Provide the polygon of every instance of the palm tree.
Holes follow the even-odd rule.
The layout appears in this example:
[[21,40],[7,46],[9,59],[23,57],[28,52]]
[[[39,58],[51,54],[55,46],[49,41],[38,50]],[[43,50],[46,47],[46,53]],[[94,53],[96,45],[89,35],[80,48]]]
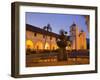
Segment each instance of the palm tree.
[[85,22],[87,26],[88,32],[91,30],[89,30],[90,28],[90,21],[89,23],[90,19],[88,15],[84,15],[83,17],[85,18]]
[[[52,28],[51,28],[50,24],[47,24],[47,26],[45,26],[42,28],[48,32],[52,32]],[[45,49],[46,42],[47,38],[47,34],[44,34],[45,38],[44,49]],[[51,49],[51,36],[50,38],[50,51]]]

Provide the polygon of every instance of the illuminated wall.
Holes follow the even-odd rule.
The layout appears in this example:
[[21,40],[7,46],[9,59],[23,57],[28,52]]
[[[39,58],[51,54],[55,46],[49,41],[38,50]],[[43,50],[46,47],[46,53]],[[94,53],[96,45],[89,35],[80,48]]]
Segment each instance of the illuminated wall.
[[[26,33],[26,50],[28,48],[32,50],[56,50],[58,47],[56,43],[56,37],[52,36],[52,39],[50,38],[51,36],[46,35],[45,37],[43,34],[37,33],[30,31],[27,30]],[[67,46],[66,49],[67,50],[74,50],[87,49],[87,45],[85,44],[87,44],[86,39],[86,33],[83,31],[79,31],[78,26],[75,24],[73,24],[70,28],[70,32],[71,46]]]
[[33,31],[26,31],[26,49],[29,48],[32,50],[56,50],[58,47],[56,43],[56,38],[54,37],[53,36],[51,40],[50,37],[51,36],[46,36],[46,39],[42,34],[31,32]]

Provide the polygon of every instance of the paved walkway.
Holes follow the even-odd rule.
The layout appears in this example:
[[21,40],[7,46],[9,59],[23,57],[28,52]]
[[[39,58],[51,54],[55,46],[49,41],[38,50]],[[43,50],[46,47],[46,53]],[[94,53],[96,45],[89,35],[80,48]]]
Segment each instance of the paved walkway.
[[76,58],[78,59],[72,58],[74,59],[71,58],[70,60],[70,58],[66,61],[61,61],[53,60],[55,61],[52,60],[51,62],[47,62],[49,61],[47,60],[42,61],[44,60],[41,61],[40,59],[40,62],[33,62],[35,61],[31,62],[26,62],[27,66],[26,64],[26,67],[30,67],[43,66],[55,66],[68,65],[76,65],[89,64],[89,59],[87,58],[82,59],[84,58]]

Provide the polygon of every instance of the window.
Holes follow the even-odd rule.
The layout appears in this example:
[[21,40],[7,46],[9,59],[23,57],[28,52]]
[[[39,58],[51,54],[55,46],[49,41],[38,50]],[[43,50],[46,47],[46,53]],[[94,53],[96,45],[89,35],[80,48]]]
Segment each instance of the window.
[[35,32],[34,34],[35,38],[37,35]]
[[43,38],[45,38],[45,35],[43,35]]
[[52,40],[52,37],[50,37],[50,40]]

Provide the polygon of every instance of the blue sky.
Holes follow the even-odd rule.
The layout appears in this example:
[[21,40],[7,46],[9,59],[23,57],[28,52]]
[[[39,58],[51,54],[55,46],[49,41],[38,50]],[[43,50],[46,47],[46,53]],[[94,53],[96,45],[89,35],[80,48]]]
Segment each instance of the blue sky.
[[48,24],[50,24],[52,28],[52,32],[59,34],[59,30],[62,29],[63,29],[68,32],[69,35],[70,27],[73,23],[73,22],[77,24],[78,25],[80,30],[82,30],[86,32],[87,37],[89,37],[89,34],[87,29],[87,25],[85,23],[85,18],[84,17],[80,15],[66,14],[54,14],[44,13],[40,13],[26,12],[26,24],[30,24],[35,26],[38,27],[42,28]]

